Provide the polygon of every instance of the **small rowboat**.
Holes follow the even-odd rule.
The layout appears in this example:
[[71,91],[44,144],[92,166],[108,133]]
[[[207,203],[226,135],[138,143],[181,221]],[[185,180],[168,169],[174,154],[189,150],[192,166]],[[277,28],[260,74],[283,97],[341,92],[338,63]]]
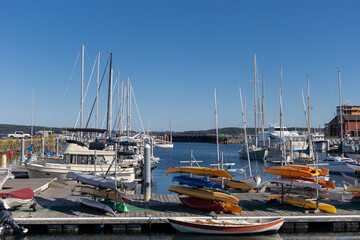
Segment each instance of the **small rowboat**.
[[14,208],[19,207],[32,201],[34,201],[34,193],[32,189],[30,188],[25,188],[19,190],[6,193],[0,193],[0,200],[3,204],[5,208],[9,209],[10,208]]
[[223,178],[233,179],[233,178],[230,174],[223,170],[211,168],[201,167],[173,167],[167,169],[166,175],[172,173],[186,173],[199,175],[210,176],[225,177]]
[[77,202],[81,203],[81,204],[91,208],[95,209],[108,213],[113,214],[111,215],[115,216],[115,212],[107,205],[99,202],[96,202],[92,200],[84,198],[79,198],[78,197]]
[[228,234],[247,234],[260,233],[270,231],[276,231],[280,229],[284,222],[284,218],[253,219],[249,219],[227,220],[216,220],[211,218],[203,220],[186,218],[181,219],[173,219],[169,218],[168,220],[173,227],[180,232],[187,233],[215,234],[225,235]]

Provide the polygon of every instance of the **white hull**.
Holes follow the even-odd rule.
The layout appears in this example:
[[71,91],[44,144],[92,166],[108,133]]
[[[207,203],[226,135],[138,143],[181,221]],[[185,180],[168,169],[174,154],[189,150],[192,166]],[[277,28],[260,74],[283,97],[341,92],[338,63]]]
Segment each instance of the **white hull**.
[[[95,169],[93,165],[61,164],[45,163],[47,164],[32,164],[34,163],[26,165],[30,178],[56,178],[61,181],[65,179],[68,172],[87,173],[93,173]],[[117,179],[120,180],[130,182],[134,181],[135,177],[135,171],[133,167],[127,168],[118,168],[117,173]],[[112,174],[115,172],[115,168],[116,167],[112,166],[108,174]],[[109,165],[103,165],[102,168],[106,172],[109,166]],[[102,172],[100,167],[97,165],[96,169],[98,173]]]
[[[177,230],[180,232],[187,233],[212,234],[226,235],[233,234],[252,234],[270,231],[278,231],[283,224],[284,219],[277,218],[268,220],[266,222],[262,222],[261,219],[258,219],[259,222],[255,221],[250,222],[246,220],[238,221],[216,220],[208,219],[212,222],[215,222],[215,224],[204,224],[207,220],[202,221],[198,222],[193,221],[181,220],[169,219],[170,224]],[[232,224],[227,226],[227,223]]]

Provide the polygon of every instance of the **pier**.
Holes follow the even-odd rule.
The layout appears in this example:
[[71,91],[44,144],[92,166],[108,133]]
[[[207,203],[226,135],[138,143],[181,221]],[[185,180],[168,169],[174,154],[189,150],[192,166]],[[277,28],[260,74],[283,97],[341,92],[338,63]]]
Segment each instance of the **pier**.
[[177,194],[152,194],[150,201],[144,203],[142,194],[130,195],[125,201],[129,211],[125,213],[117,213],[115,217],[103,213],[83,206],[75,201],[79,197],[92,199],[90,195],[81,195],[76,189],[85,186],[74,181],[59,182],[54,179],[15,179],[7,181],[4,185],[2,192],[12,191],[31,186],[35,193],[35,197],[39,209],[35,212],[30,210],[29,206],[24,205],[19,209],[12,212],[16,222],[29,227],[40,226],[45,226],[49,232],[77,232],[82,226],[91,225],[105,225],[114,231],[140,231],[144,229],[150,229],[155,226],[168,226],[168,218],[191,217],[198,219],[212,217],[228,219],[235,218],[256,218],[285,217],[285,222],[280,231],[285,232],[303,232],[321,230],[340,232],[359,231],[360,217],[360,205],[350,203],[353,194],[344,194],[344,201],[330,200],[321,200],[321,202],[329,203],[337,207],[337,214],[333,214],[320,212],[318,213],[298,207],[287,205],[270,206],[266,204],[270,193],[234,193],[233,195],[239,199],[243,209],[243,214],[233,214],[217,212],[204,212],[188,208],[182,205]]

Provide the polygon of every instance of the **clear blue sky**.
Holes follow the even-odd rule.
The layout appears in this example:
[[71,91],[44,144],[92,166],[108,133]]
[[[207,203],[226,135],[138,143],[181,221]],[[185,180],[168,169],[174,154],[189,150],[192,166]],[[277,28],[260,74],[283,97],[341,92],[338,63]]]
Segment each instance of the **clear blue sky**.
[[[217,98],[219,127],[242,127],[238,85],[246,98],[248,126],[253,126],[253,52],[257,53],[258,75],[265,75],[265,124],[279,123],[279,93],[280,65],[283,65],[283,106],[285,126],[306,127],[301,96],[301,89],[306,94],[306,74],[310,76],[311,123],[312,127],[322,126],[334,117],[335,107],[339,104],[337,70],[341,71],[343,101],[351,105],[359,105],[360,73],[360,1],[225,1],[201,0],[157,1],[14,1],[0,1],[1,42],[0,46],[1,112],[0,123],[31,125],[32,88],[35,92],[34,125],[61,127],[73,126],[80,108],[80,64],[78,63],[62,104],[60,104],[82,43],[86,47],[85,82],[86,87],[97,52],[102,51],[101,68],[103,72],[109,52],[113,52],[113,66],[115,71],[121,71],[121,81],[130,76],[136,99],[145,128],[149,125],[151,130],[168,130],[170,118],[174,131],[210,129],[215,127],[213,88],[217,88]],[[95,77],[91,82],[85,105],[85,117],[88,113],[95,94]],[[103,85],[101,96],[101,123],[106,111],[107,86]],[[137,111],[133,106],[132,114],[134,131],[140,128]]]

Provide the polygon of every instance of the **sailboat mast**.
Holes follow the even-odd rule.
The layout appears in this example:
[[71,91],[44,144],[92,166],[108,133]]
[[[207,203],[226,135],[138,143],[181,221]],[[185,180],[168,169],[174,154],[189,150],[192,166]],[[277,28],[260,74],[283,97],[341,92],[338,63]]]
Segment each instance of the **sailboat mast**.
[[263,146],[265,146],[265,142],[264,127],[264,75],[263,73],[262,84],[262,100],[261,105],[262,103],[261,110],[261,115],[262,117],[261,116],[262,124],[262,132],[263,142]]
[[107,117],[107,137],[111,137],[111,121],[112,103],[112,76],[113,72],[112,65],[112,53],[110,53],[110,57],[109,80],[108,97]]
[[249,152],[248,143],[246,127],[246,118],[243,104],[241,90],[240,85],[239,88],[239,92],[241,105],[242,117],[244,127],[244,131],[245,143],[247,152],[247,156],[249,168],[249,171],[250,177],[252,176],[251,167]]
[[217,112],[217,105],[216,94],[216,90],[214,87],[214,95],[215,111],[215,117],[216,133],[216,138],[217,154],[217,163],[218,165],[220,160],[219,153],[219,149],[218,134],[218,127]]
[[343,140],[343,121],[342,123],[343,119],[342,105],[341,92],[341,81],[340,72],[338,69],[338,73],[339,89],[339,102],[340,118],[340,128],[341,144]]
[[131,117],[130,108],[130,80],[128,75],[127,77],[127,90],[126,88],[127,92],[127,137],[131,136],[130,135],[130,115]]
[[83,93],[84,77],[84,45],[81,45],[81,90],[80,105],[80,128],[83,128],[83,102],[84,98]]
[[257,72],[256,65],[256,54],[254,51],[254,127],[255,141],[255,145],[257,148],[257,120],[257,93],[256,80],[257,82],[256,73]]
[[99,128],[98,123],[98,109],[99,93],[99,83],[100,67],[100,50],[98,53],[97,75],[97,79],[96,96],[96,111],[95,124],[95,128]]
[[33,144],[33,133],[34,117],[34,87],[32,90],[32,118],[31,133],[31,144]]
[[311,143],[311,133],[310,116],[310,100],[309,83],[309,77],[307,74],[307,83],[308,99],[308,111],[307,109],[308,114],[307,115],[308,119],[307,123],[308,121],[308,139],[309,155],[309,160],[310,160],[312,152],[311,151],[312,148]]
[[282,140],[282,121],[283,117],[282,108],[282,67],[280,64],[280,138],[279,142],[280,150],[282,155],[281,159],[281,163],[282,167],[284,165],[283,161],[283,157]]

